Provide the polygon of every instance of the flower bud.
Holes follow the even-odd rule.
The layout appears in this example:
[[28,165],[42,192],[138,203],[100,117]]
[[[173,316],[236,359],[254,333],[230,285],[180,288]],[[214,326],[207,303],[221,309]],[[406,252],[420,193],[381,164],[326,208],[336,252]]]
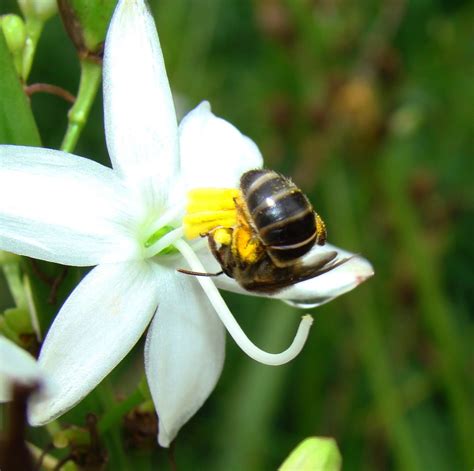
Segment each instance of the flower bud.
[[31,324],[31,319],[29,313],[27,309],[21,308],[16,307],[5,310],[4,315],[5,321],[10,329],[20,336],[34,333],[33,328]]
[[26,40],[26,30],[24,22],[20,16],[13,14],[7,14],[0,18],[1,22],[0,25],[4,35],[9,50],[14,57],[18,54],[21,54],[24,48]]
[[56,13],[57,9],[57,5],[56,0],[17,0],[20,8],[25,18],[30,19],[36,19],[44,22]]
[[336,442],[331,438],[312,437],[306,439],[297,446],[291,453],[279,469],[279,471],[311,470],[326,471],[339,471],[341,468],[342,460]]
[[89,57],[90,58],[100,60],[103,53],[103,46],[109,22],[111,17],[117,0],[58,0],[59,11],[65,28],[81,58]]

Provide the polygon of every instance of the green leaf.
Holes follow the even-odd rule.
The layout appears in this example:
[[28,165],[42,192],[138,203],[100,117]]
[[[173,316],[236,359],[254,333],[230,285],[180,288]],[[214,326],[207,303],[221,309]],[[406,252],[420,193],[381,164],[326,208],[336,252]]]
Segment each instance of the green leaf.
[[342,459],[336,443],[334,439],[330,438],[311,437],[306,439],[297,446],[291,453],[279,469],[279,471],[338,471],[341,469]]
[[3,32],[0,32],[0,69],[1,73],[0,86],[0,144],[10,144],[40,146],[41,144],[40,136],[28,101],[23,91],[21,83],[16,73],[12,57],[7,47]]

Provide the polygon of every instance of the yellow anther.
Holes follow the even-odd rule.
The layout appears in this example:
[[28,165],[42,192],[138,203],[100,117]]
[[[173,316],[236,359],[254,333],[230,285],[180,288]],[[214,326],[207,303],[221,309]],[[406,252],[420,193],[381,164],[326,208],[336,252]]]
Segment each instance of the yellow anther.
[[236,209],[235,208],[234,198],[238,197],[239,193],[239,189],[219,188],[200,188],[191,190],[188,193],[188,199],[187,212],[191,213],[203,211],[210,211]]
[[220,227],[227,228],[234,227],[237,222],[237,215],[234,200],[240,192],[236,189],[220,188],[202,188],[191,190],[188,194],[187,214],[184,216],[183,220],[185,235],[188,239],[192,239],[208,233],[215,229]]

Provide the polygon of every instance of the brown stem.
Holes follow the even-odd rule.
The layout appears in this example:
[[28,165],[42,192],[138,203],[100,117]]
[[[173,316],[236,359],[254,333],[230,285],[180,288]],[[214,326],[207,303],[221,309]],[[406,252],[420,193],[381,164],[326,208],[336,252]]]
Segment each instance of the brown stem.
[[52,283],[51,285],[51,289],[50,294],[48,298],[48,303],[54,306],[57,302],[57,298],[58,290],[61,284],[64,280],[68,272],[68,267],[63,267],[62,271],[60,272],[58,276],[54,278]]
[[40,280],[51,288],[51,290],[47,302],[51,305],[56,304],[57,300],[57,295],[60,285],[64,280],[68,272],[68,267],[63,267],[60,273],[56,276],[52,276],[48,275],[42,271],[38,263],[35,259],[29,259],[30,265],[35,276],[37,276]]
[[27,405],[27,401],[31,394],[37,389],[37,385],[30,386],[14,384],[13,389],[13,399],[8,410],[8,420],[6,430],[0,441],[0,469],[3,471],[14,471],[18,470],[29,471],[34,471],[34,465],[32,456],[25,442],[25,437],[27,422],[26,416]]
[[50,94],[55,95],[71,103],[75,102],[76,97],[66,90],[58,86],[50,84],[42,83],[34,83],[36,84],[27,85],[24,89],[26,94],[30,97],[36,93],[46,93]]
[[170,467],[172,471],[177,471],[177,467],[175,455],[176,444],[176,440],[174,440],[170,445],[168,452],[168,460]]

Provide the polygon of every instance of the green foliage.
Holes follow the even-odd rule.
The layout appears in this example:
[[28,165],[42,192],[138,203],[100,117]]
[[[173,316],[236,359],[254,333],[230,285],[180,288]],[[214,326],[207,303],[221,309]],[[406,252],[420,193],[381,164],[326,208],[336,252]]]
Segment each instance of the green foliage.
[[40,145],[40,139],[32,113],[27,99],[23,91],[21,83],[15,69],[12,57],[7,47],[3,33],[0,32],[0,69],[2,72],[2,78],[0,81],[0,143],[31,145]]

